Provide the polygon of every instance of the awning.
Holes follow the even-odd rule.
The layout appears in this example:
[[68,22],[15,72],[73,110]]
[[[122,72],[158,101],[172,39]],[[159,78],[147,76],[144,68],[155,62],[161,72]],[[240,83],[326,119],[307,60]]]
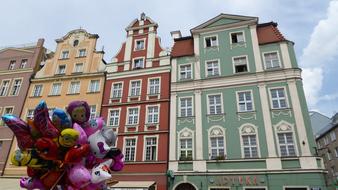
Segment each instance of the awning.
[[119,181],[119,182],[111,186],[110,189],[115,190],[121,190],[126,188],[129,189],[141,190],[150,189],[148,188],[155,184],[155,182],[153,181]]
[[0,183],[1,189],[12,190],[17,190],[21,189],[19,180],[21,179],[17,178],[7,178],[1,177],[0,179]]

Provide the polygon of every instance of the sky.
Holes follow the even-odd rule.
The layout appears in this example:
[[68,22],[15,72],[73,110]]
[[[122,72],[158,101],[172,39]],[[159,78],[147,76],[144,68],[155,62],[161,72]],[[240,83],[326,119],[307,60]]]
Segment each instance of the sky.
[[242,15],[259,17],[259,23],[274,21],[278,23],[278,28],[288,40],[295,42],[295,49],[299,65],[303,70],[303,83],[309,109],[320,112],[330,117],[338,110],[338,79],[336,75],[338,71],[338,0],[235,0],[172,0],[168,1],[152,0],[67,0],[2,0],[0,8],[0,47],[35,42],[40,38],[45,38],[45,47],[53,51],[56,47],[55,39],[62,37],[71,30],[81,28],[85,29],[89,32],[99,34],[100,37],[97,44],[97,49],[101,50],[104,46],[105,55],[104,59],[109,63],[119,49],[126,38],[125,28],[143,12],[159,24],[158,34],[161,38],[163,47],[172,47],[171,31],[180,30],[184,36],[190,35],[190,29],[222,13]]

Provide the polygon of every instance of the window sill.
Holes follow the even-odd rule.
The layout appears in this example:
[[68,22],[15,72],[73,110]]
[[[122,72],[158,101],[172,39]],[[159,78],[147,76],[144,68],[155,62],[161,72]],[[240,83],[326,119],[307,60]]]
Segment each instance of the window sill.
[[220,74],[216,75],[209,75],[205,77],[209,79],[213,78],[217,78],[221,76]]
[[48,95],[48,97],[52,97],[61,96],[61,94],[56,94],[58,95]]
[[78,71],[80,72],[72,72],[72,74],[76,75],[83,74],[83,71]]
[[206,116],[222,116],[227,114],[225,113],[221,113],[217,114],[206,114]]
[[235,112],[238,114],[252,113],[256,113],[256,110],[251,110],[249,111],[241,111]]
[[101,92],[99,91],[89,91],[85,93],[89,94],[96,94]]
[[83,56],[77,56],[74,58],[85,58],[86,56],[87,55]]
[[284,160],[298,160],[299,159],[297,155],[293,156],[281,156],[281,160],[283,161]]
[[241,75],[251,73],[248,71],[244,71],[246,72],[238,72],[236,73],[235,71],[234,75]]
[[209,46],[207,47],[206,45],[205,49],[216,49],[220,47],[217,45],[213,45],[215,46]]
[[182,82],[189,82],[195,80],[191,78],[180,78],[179,81]]
[[63,76],[67,74],[64,73],[55,73],[54,76]]
[[65,95],[79,95],[81,93],[68,93]]
[[134,49],[133,51],[135,52],[145,50],[145,48],[141,49]]
[[272,108],[269,110],[274,111],[281,111],[288,110],[292,110],[292,108],[291,107],[287,107],[285,108]]
[[273,67],[271,68],[265,68],[265,71],[274,71],[283,70],[283,68],[281,67]]
[[137,128],[139,124],[138,123],[136,124],[126,124],[125,127],[128,128]]
[[41,98],[43,96],[39,95],[41,96],[29,96],[29,98]]
[[195,118],[195,116],[180,116],[176,118],[180,119],[193,118]]
[[69,60],[69,58],[60,58],[57,60]]

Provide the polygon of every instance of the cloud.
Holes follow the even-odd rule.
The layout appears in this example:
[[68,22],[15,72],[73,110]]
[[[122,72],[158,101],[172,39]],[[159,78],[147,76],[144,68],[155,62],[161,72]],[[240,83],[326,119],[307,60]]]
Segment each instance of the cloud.
[[338,56],[338,18],[338,0],[331,1],[327,10],[327,14],[326,18],[322,19],[318,23],[315,27],[311,35],[310,40],[307,46],[303,49],[303,53],[300,59],[300,66],[304,68],[303,74],[304,84],[304,88],[307,100],[310,108],[314,109],[319,101],[327,101],[336,99],[337,97],[333,95],[328,95],[328,94],[321,96],[321,92],[323,83],[324,75],[324,71],[329,69],[330,67],[334,67],[332,63],[334,59]]

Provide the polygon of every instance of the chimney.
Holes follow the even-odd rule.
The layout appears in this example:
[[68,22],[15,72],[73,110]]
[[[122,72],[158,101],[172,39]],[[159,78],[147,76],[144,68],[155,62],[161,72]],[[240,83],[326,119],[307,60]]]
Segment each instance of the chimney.
[[177,39],[182,37],[181,33],[178,29],[177,31],[173,31],[172,30],[171,35],[173,39]]

